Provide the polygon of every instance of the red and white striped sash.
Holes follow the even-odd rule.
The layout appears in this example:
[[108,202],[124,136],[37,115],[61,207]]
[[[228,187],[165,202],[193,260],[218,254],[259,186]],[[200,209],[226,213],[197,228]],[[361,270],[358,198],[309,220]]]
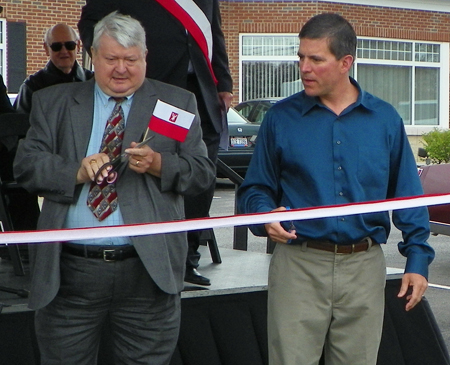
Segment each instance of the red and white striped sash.
[[217,83],[217,80],[214,74],[211,63],[213,50],[213,43],[211,25],[205,14],[203,12],[193,0],[156,0],[159,4],[172,14],[176,18],[177,18],[191,35],[199,46],[206,60],[214,81]]

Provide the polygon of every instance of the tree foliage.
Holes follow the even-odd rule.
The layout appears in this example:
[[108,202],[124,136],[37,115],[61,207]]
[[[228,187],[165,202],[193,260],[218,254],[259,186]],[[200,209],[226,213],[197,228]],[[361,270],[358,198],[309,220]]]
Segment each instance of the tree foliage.
[[427,133],[423,135],[424,147],[427,153],[428,158],[430,159],[432,163],[437,163],[437,164],[450,162],[450,130],[440,130],[436,128],[434,130]]

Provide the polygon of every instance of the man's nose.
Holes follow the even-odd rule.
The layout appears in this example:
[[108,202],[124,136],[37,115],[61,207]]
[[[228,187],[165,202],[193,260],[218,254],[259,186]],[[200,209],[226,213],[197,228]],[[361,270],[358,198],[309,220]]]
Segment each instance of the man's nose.
[[299,69],[301,73],[306,73],[311,71],[311,65],[309,61],[305,59],[304,59],[299,62]]
[[61,54],[66,54],[70,52],[67,48],[63,45],[60,51],[58,52]]
[[116,65],[115,70],[120,73],[122,73],[126,72],[126,67],[125,60],[121,59],[118,59]]

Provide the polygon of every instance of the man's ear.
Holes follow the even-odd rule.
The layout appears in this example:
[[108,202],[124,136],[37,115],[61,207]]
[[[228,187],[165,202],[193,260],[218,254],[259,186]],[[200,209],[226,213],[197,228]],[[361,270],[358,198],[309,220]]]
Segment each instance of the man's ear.
[[50,55],[49,48],[45,42],[43,42],[43,47],[47,56],[50,57]]
[[341,60],[342,68],[342,73],[349,72],[352,66],[354,61],[354,57],[351,55],[345,55]]

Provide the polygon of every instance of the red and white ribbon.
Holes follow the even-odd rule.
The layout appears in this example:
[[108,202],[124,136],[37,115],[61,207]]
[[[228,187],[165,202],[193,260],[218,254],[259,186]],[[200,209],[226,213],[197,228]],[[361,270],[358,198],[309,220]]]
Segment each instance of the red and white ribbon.
[[49,242],[58,242],[108,237],[137,236],[215,228],[259,224],[263,224],[269,222],[295,220],[302,220],[369,213],[402,209],[425,206],[446,204],[450,203],[450,194],[440,194],[438,195],[429,195],[392,199],[380,201],[299,209],[284,211],[207,218],[167,222],[162,222],[128,225],[118,226],[72,229],[29,231],[6,232],[0,233],[0,244],[36,243]]

